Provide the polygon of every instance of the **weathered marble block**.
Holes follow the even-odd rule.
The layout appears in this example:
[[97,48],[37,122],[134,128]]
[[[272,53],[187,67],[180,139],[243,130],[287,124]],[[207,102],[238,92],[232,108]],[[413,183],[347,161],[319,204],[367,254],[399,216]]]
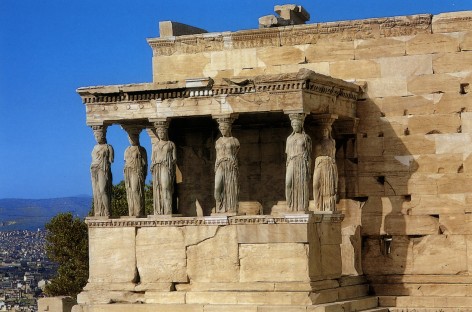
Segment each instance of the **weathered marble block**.
[[[341,229],[342,213],[323,213],[240,216],[153,218],[88,219],[90,238],[90,282],[79,296],[79,304],[103,304],[117,302],[162,304],[217,303],[231,304],[228,298],[247,303],[277,303],[272,298],[282,298],[302,304],[313,302],[329,302],[327,295],[320,296],[319,282],[332,282],[341,277],[342,260],[341,255]],[[254,297],[248,293],[255,290],[267,294]],[[223,291],[229,295],[218,300],[215,296]],[[337,284],[329,283],[329,288],[335,289]]]
[[134,283],[136,278],[136,227],[117,227],[109,228],[89,227],[89,284],[101,284],[106,285],[110,283]]
[[70,297],[60,296],[62,297],[54,297],[42,298],[38,299],[38,312],[52,311],[65,312],[70,312],[72,308],[76,302],[77,301]]
[[186,253],[183,230],[179,227],[145,227],[137,229],[136,240],[136,255],[137,267],[139,274],[141,284],[149,283],[176,282],[187,282],[186,261]]
[[239,279],[239,263],[238,246],[236,238],[236,230],[235,226],[230,225],[228,226],[218,227],[217,231],[214,237],[188,247],[187,252],[187,266],[190,281],[203,282],[237,282]]
[[257,282],[284,281],[288,282],[303,281],[310,281],[309,270],[308,244],[298,243],[269,243],[267,244],[242,244],[240,247],[240,280],[243,282]]

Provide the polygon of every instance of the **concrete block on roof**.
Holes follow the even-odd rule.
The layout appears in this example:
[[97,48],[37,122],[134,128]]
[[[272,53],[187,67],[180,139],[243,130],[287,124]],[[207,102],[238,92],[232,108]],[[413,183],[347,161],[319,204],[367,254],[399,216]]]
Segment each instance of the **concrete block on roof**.
[[259,18],[259,28],[266,28],[284,26],[305,24],[310,18],[309,14],[302,6],[293,4],[288,4],[284,5],[278,5],[274,6],[274,11],[280,16],[271,15],[267,15]]
[[175,36],[190,35],[197,34],[205,33],[209,32],[205,30],[200,28],[188,25],[181,23],[170,21],[162,21],[160,22],[159,23],[159,33],[161,38],[164,37]]
[[274,6],[274,11],[282,18],[286,20],[289,20],[295,22],[292,24],[303,24],[310,19],[310,16],[308,12],[300,5],[291,4],[287,4],[285,5],[278,5]]

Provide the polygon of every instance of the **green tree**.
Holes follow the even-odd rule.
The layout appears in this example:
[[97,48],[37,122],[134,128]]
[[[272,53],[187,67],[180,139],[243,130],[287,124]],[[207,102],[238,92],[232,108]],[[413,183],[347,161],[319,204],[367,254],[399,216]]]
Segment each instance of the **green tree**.
[[149,182],[151,183],[145,185],[145,214],[148,215],[154,214],[153,203],[153,193],[152,182]]
[[[122,181],[117,184],[113,185],[112,192],[111,208],[110,215],[113,219],[121,216],[129,216],[128,207],[126,193],[126,188],[125,183],[126,182]],[[145,215],[153,214],[153,203],[152,184],[145,184]]]
[[113,185],[112,192],[111,207],[110,216],[115,218],[117,217],[124,216],[128,216],[128,207],[127,202],[125,182],[123,181],[122,181],[117,184]]
[[77,217],[73,217],[72,213],[60,213],[51,219],[46,225],[47,234],[46,237],[46,252],[49,259],[59,264],[58,273],[45,288],[46,295],[51,296],[62,296],[66,295],[75,297],[82,289],[86,285],[88,277],[88,230],[84,221]]
[[[75,297],[87,283],[88,275],[88,228],[84,221],[76,217],[74,218],[71,213],[60,213],[51,219],[46,225],[47,234],[46,239],[46,251],[49,259],[59,264],[59,266],[57,274],[46,287],[45,292],[47,296],[61,296],[66,295]],[[112,199],[110,215],[115,218],[128,215],[128,207],[127,203],[125,181],[121,182],[113,186],[112,193]],[[145,215],[153,214],[152,184],[145,185]],[[93,216],[93,203],[89,215]]]

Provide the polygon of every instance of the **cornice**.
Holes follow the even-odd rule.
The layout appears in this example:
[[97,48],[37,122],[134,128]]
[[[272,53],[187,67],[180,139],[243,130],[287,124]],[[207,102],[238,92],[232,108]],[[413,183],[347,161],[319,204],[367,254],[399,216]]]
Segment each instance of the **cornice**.
[[153,51],[153,56],[167,56],[175,54],[183,54],[250,48],[277,46],[289,46],[316,43],[319,39],[334,38],[344,41],[352,41],[358,39],[371,39],[413,35],[421,33],[431,33],[432,15],[428,14],[418,14],[420,15],[392,17],[322,23],[298,25],[260,29],[244,30],[233,32],[210,33],[160,38],[151,38],[147,40]]
[[177,82],[165,84],[147,84],[104,86],[80,88],[77,91],[86,105],[91,104],[128,104],[158,100],[222,96],[226,96],[259,93],[287,93],[301,91],[339,97],[343,97],[349,100],[355,101],[359,98],[360,89],[357,85],[316,73],[309,70],[303,69],[296,73],[273,75],[264,75],[246,78],[241,82],[241,78],[234,78],[215,81],[208,85],[199,87],[185,87],[185,82]]

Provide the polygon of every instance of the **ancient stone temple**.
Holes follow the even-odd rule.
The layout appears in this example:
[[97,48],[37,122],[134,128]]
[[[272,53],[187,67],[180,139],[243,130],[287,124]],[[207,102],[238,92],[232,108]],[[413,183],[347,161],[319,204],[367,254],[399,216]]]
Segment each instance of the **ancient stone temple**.
[[[305,24],[310,15],[300,5],[275,6],[276,15],[262,16],[259,29],[210,34],[199,28],[171,22],[160,22],[160,37],[147,39],[153,53],[153,81],[149,83],[78,88],[86,110],[86,122],[94,131],[96,139],[91,170],[96,215],[87,219],[90,241],[90,274],[88,284],[78,297],[74,312],[123,311],[377,311],[419,309],[426,311],[454,311],[472,309],[472,134],[472,97],[469,86],[472,81],[472,11],[435,15],[427,14],[341,22]],[[120,125],[130,140],[125,163],[129,216],[109,218],[109,208],[113,143],[106,140],[106,128]],[[143,215],[142,183],[147,175],[152,176],[154,215]],[[144,130],[152,143],[152,151],[145,151],[136,137]]]

